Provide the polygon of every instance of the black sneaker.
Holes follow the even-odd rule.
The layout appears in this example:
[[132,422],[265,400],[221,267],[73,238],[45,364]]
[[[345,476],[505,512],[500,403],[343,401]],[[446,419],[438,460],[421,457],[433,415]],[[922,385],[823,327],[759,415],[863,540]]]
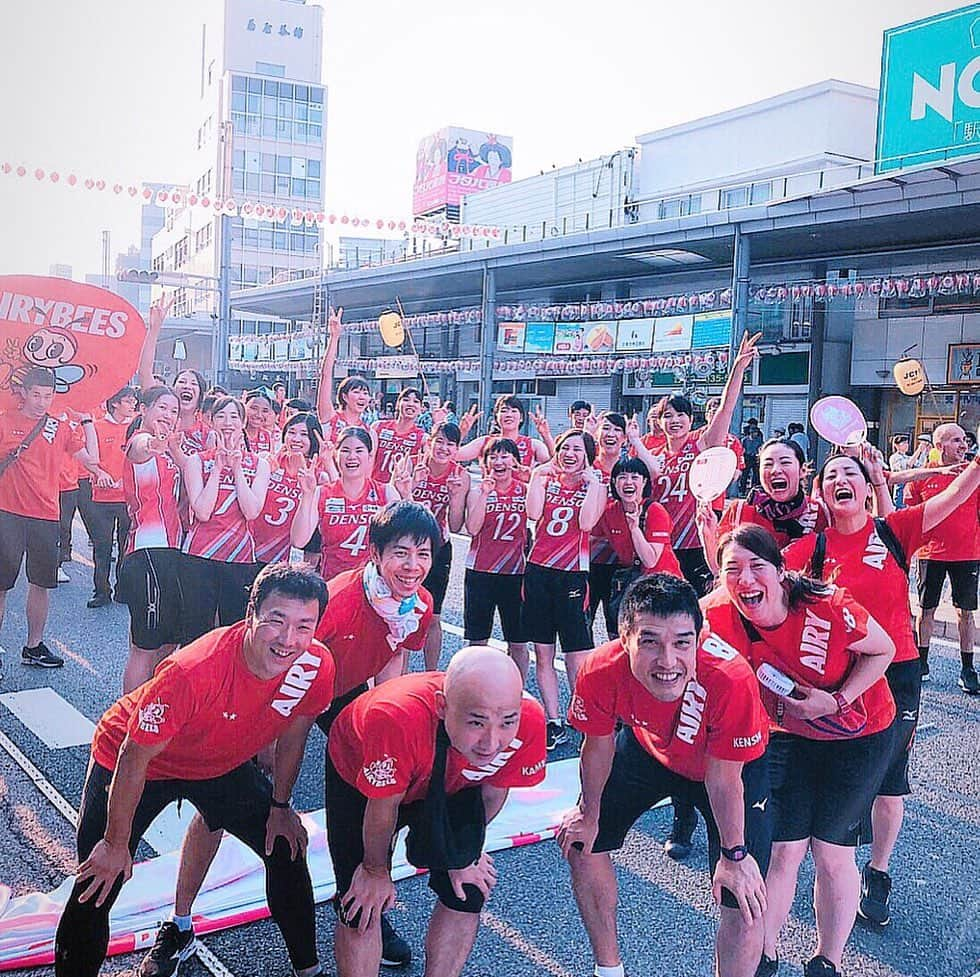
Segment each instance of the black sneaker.
[[978,680],[978,674],[975,668],[970,666],[964,666],[961,670],[958,682],[959,687],[968,695],[976,695],[980,694],[980,680]]
[[819,955],[809,960],[804,969],[804,977],[841,977],[840,971],[824,956]]
[[921,682],[925,683],[931,681],[930,668],[928,662],[921,662]]
[[892,884],[889,874],[870,867],[870,863],[866,863],[862,871],[861,880],[861,894],[858,913],[863,920],[877,927],[885,927],[890,921],[890,916],[888,903]]
[[175,974],[180,964],[194,953],[195,937],[193,929],[182,932],[174,921],[165,921],[160,928],[153,947],[141,962],[137,970],[137,977],[170,977]]
[[404,967],[410,964],[412,959],[412,952],[408,943],[396,931],[386,915],[381,915],[382,953],[381,965],[388,967]]
[[89,608],[99,608],[107,606],[111,603],[111,599],[109,595],[103,594],[97,594],[88,600],[86,606]]
[[567,742],[568,736],[564,724],[553,721],[548,721],[546,727],[546,752],[553,752],[558,746]]
[[64,666],[64,660],[50,651],[43,641],[36,646],[32,648],[25,646],[22,649],[22,664],[46,668],[56,668]]
[[670,833],[664,844],[664,851],[672,860],[683,861],[689,856],[692,850],[692,839],[697,823],[697,813],[692,807],[678,817],[676,810]]
[[763,952],[755,973],[755,977],[776,977],[778,970],[778,958],[770,958]]

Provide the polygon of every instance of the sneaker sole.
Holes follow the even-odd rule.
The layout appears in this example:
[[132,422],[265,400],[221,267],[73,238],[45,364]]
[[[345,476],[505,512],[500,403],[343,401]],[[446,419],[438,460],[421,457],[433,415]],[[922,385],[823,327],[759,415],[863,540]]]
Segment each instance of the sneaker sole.
[[890,924],[891,920],[890,916],[882,922],[872,919],[864,914],[859,906],[857,914],[859,919],[864,923],[873,928],[882,929],[886,927]]
[[966,694],[970,696],[975,696],[980,695],[980,689],[971,690],[966,687],[964,683],[958,682],[959,688]]
[[399,961],[394,961],[386,959],[382,956],[381,962],[381,966],[392,968],[403,968],[408,966],[411,962],[411,960]]
[[30,661],[22,659],[22,664],[33,667],[48,668],[58,668],[63,667],[64,663],[63,662],[55,663],[50,663],[38,661]]
[[[182,963],[189,959],[196,951],[196,937],[183,949],[178,951],[176,962],[172,971],[170,971],[170,977],[175,977]],[[137,977],[141,977],[142,971],[136,970]]]

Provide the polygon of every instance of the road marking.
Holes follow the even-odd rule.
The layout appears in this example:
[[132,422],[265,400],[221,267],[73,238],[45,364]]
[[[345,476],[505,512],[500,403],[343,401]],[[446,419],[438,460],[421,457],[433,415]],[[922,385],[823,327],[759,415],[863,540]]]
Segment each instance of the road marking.
[[573,977],[572,973],[564,968],[558,961],[530,941],[517,929],[491,912],[484,908],[480,919],[484,925],[534,963],[544,969],[555,977]]
[[71,704],[50,687],[43,687],[0,695],[0,701],[36,736],[51,750],[91,744],[95,725]]
[[[459,637],[464,637],[463,629],[455,625],[445,622],[441,622],[441,627],[444,632]],[[494,638],[489,638],[489,645],[504,651],[508,650],[507,649],[506,643]],[[555,666],[558,671],[566,672],[566,667],[563,658],[556,655],[555,660]],[[533,664],[533,651],[531,654],[532,666]]]

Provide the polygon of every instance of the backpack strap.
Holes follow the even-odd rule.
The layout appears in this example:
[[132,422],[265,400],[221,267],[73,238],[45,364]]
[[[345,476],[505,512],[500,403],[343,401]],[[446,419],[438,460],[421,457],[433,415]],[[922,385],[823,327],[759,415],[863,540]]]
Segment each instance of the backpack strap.
[[822,580],[826,553],[826,537],[824,531],[815,533],[815,542],[814,549],[809,562],[810,576],[818,580]]
[[0,476],[2,476],[13,463],[17,461],[22,454],[28,449],[44,427],[48,419],[48,415],[46,412],[37,422],[33,429],[29,432],[20,444],[0,460]]
[[875,516],[874,523],[877,534],[888,551],[905,574],[909,574],[908,560],[901,543],[885,518]]

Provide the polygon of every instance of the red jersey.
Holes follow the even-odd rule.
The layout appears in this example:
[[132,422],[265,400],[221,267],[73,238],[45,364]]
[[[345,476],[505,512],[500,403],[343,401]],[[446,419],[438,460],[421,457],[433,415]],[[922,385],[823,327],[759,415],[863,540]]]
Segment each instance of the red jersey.
[[[74,430],[68,422],[46,415],[43,426],[24,452],[8,466],[0,479],[0,511],[43,520],[58,521],[60,517],[59,490],[60,472],[73,455],[84,447],[84,435],[80,427]],[[0,412],[0,459],[4,459],[21,445],[38,423],[36,419],[28,417],[18,410]]]
[[487,497],[485,518],[479,533],[471,537],[465,565],[474,571],[512,575],[523,573],[525,568],[525,546],[527,530],[526,498],[527,485],[513,478],[507,491],[493,490]]
[[[865,607],[873,607],[875,618],[896,644],[895,663],[919,659],[917,645],[912,629],[912,613],[909,601],[909,582],[907,573],[903,571],[880,538],[873,519],[869,515],[859,531],[846,535],[833,528],[824,530],[825,546],[822,579],[844,588]],[[906,565],[922,541],[922,505],[893,512],[884,519],[899,541],[906,556]],[[816,534],[810,534],[789,546],[783,553],[787,568],[808,572],[817,539]]]
[[179,509],[181,478],[180,470],[169,454],[152,455],[147,461],[137,465],[126,457],[122,476],[123,488],[130,520],[130,529],[127,544],[127,553],[142,549],[161,548],[179,548],[182,540],[182,527]]
[[218,777],[248,761],[263,748],[278,738],[298,716],[318,716],[327,709],[333,697],[334,665],[326,649],[316,641],[281,675],[265,680],[256,677],[247,666],[242,648],[247,624],[243,621],[230,627],[216,629],[170,655],[157,668],[153,678],[120,699],[102,715],[93,737],[92,756],[105,768],[114,770],[124,737],[145,746],[168,744],[147,766],[148,780],[203,780]]
[[129,424],[117,422],[106,416],[94,422],[99,450],[99,467],[113,478],[114,485],[108,488],[100,488],[93,479],[92,492],[92,502],[120,503],[126,502],[122,480],[125,457],[126,432]]
[[369,560],[368,528],[371,518],[384,507],[386,500],[386,486],[368,478],[363,493],[357,498],[352,500],[345,497],[341,480],[319,486],[318,521],[321,538],[320,574],[327,580],[345,571],[363,567]]
[[617,720],[631,727],[640,745],[661,764],[691,781],[704,782],[707,758],[748,763],[764,754],[768,740],[768,722],[760,699],[758,682],[749,664],[735,649],[711,633],[698,645],[694,677],[688,682],[683,695],[673,702],[662,702],[653,697],[632,674],[628,656],[618,638],[593,650],[580,670],[567,716],[571,724],[585,735],[606,736],[614,734]]
[[366,596],[362,568],[345,572],[328,580],[329,602],[317,626],[316,637],[329,648],[336,667],[335,694],[339,697],[374,677],[395,657],[406,651],[422,651],[432,616],[433,600],[424,588],[419,589],[415,608],[412,612],[419,626],[401,642],[392,635],[386,622],[371,606]]
[[250,451],[257,453],[276,453],[279,449],[281,440],[279,432],[263,428],[257,429],[246,429],[246,434]]
[[532,468],[538,463],[535,456],[534,439],[527,435],[516,435],[512,440],[517,447],[520,457],[520,464],[525,467]]
[[[850,671],[855,658],[848,647],[867,636],[868,611],[844,589],[835,587],[831,594],[790,612],[786,620],[775,628],[758,629],[761,641],[751,641],[737,609],[723,591],[715,590],[706,600],[706,618],[713,632],[744,653],[755,670],[766,661],[802,685],[832,692],[839,689]],[[884,676],[862,694],[868,721],[861,735],[869,735],[887,728],[895,716],[895,705],[886,681]],[[772,729],[783,729],[775,719],[783,712],[780,698],[766,688],[760,688],[762,700],[770,716]]]
[[90,477],[88,472],[81,463],[71,456],[66,455],[59,473],[59,492],[73,491],[78,489],[79,475],[80,471],[84,472],[85,477]]
[[[654,455],[663,454],[667,452],[667,442],[665,434],[661,431],[652,431],[642,436],[641,441],[646,448]],[[635,457],[635,453],[631,448],[631,455]]]
[[386,483],[391,481],[392,467],[400,456],[407,455],[411,457],[413,465],[417,462],[427,437],[426,432],[420,427],[414,426],[404,435],[395,430],[397,423],[394,419],[377,422],[373,429],[376,448],[374,468],[372,476],[377,482]]
[[[255,563],[255,545],[250,526],[239,506],[234,473],[230,468],[224,468],[220,475],[217,499],[210,519],[206,521],[194,520],[182,546],[185,553],[218,562]],[[253,482],[257,472],[258,457],[250,452],[245,452],[241,464],[249,485]],[[215,463],[215,451],[208,451],[200,454],[202,467],[202,479],[206,483]]]
[[[601,531],[599,523],[590,532],[590,566],[603,565],[614,565],[618,562],[617,553],[606,534]],[[606,499],[612,502],[612,496],[609,488],[611,481],[611,467],[608,471],[602,467],[598,455],[593,467],[599,474],[601,481],[607,488]]]
[[750,523],[762,526],[773,535],[780,549],[789,546],[793,541],[809,534],[826,530],[831,524],[825,504],[821,500],[806,496],[800,511],[788,515],[786,519],[771,520],[755,506],[741,499],[734,500],[718,524],[718,539],[741,524]]
[[444,544],[449,540],[448,516],[450,504],[450,494],[447,481],[454,474],[464,474],[459,465],[448,465],[445,472],[438,476],[434,475],[428,467],[424,468],[421,481],[413,489],[412,499],[426,507],[437,521]]
[[534,542],[527,558],[528,562],[553,569],[565,571],[589,571],[589,534],[580,527],[580,515],[590,482],[588,477],[580,480],[574,488],[567,488],[560,479],[549,479],[546,484],[543,513],[536,525]]
[[652,479],[652,498],[666,509],[672,520],[672,545],[675,550],[700,548],[701,544],[695,520],[697,502],[688,485],[689,470],[694,459],[701,451],[697,437],[691,435],[677,453],[665,451],[663,455],[663,463],[660,473]]
[[[327,747],[338,775],[369,799],[404,795],[403,804],[425,799],[431,779],[439,721],[436,693],[443,688],[445,674],[440,672],[425,672],[405,675],[385,683],[356,698],[340,712],[331,729]],[[545,777],[545,719],[542,706],[527,694],[521,699],[521,714],[515,735],[504,749],[483,766],[474,767],[452,746],[447,749],[445,783],[446,794],[485,784],[498,788],[529,787],[540,783]]]
[[[659,561],[652,567],[643,567],[646,573],[663,572],[682,577],[680,566],[670,544],[671,520],[664,507],[654,502],[646,502],[642,521],[644,537],[652,544],[661,544],[663,548]],[[616,500],[610,500],[594,532],[601,533],[608,541],[615,555],[614,563],[620,566],[632,566],[637,556],[622,504]]]
[[262,512],[250,525],[255,545],[255,561],[266,564],[288,560],[290,551],[290,530],[301,495],[297,477],[290,474],[279,459],[270,475],[268,488]]
[[181,431],[181,448],[186,455],[203,453],[208,447],[208,440],[212,429],[205,419],[198,414],[192,427]]
[[[928,541],[918,553],[919,559],[950,561],[948,562],[971,561],[980,559],[980,489],[978,489],[929,534]],[[906,487],[904,498],[907,505],[914,506],[922,503],[942,492],[955,478],[955,474],[943,474],[938,472],[925,479],[909,483]]]
[[359,420],[353,424],[348,421],[338,412],[333,414],[330,420],[323,425],[324,436],[327,441],[338,444],[342,432],[350,427],[360,428],[369,431],[368,426]]

